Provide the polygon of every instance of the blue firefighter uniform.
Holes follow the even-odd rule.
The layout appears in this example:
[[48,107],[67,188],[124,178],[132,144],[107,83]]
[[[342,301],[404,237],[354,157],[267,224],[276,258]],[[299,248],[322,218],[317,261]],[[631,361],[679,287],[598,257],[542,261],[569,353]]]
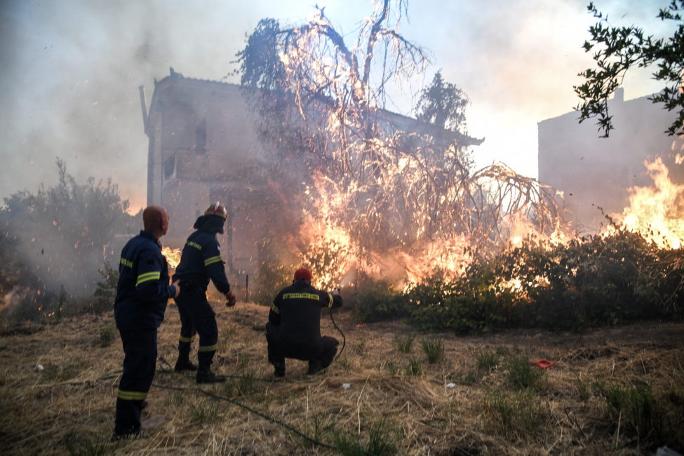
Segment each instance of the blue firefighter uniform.
[[230,292],[230,285],[227,279],[216,234],[222,233],[225,218],[211,214],[198,217],[194,225],[195,231],[189,237],[182,251],[181,260],[172,279],[180,281],[182,292],[176,300],[181,319],[181,332],[179,342],[179,360],[176,365],[176,370],[182,370],[182,366],[188,364],[191,342],[195,332],[199,334],[198,363],[197,382],[222,380],[210,372],[210,367],[217,348],[218,330],[214,311],[207,300],[206,292],[210,279],[221,294]]
[[309,373],[313,374],[330,365],[337,351],[338,342],[335,338],[328,336],[321,336],[320,329],[321,309],[327,307],[336,308],[342,306],[342,299],[339,295],[335,295],[315,289],[306,280],[295,280],[292,285],[281,290],[275,298],[269,314],[266,335],[268,346],[268,361],[275,366],[275,375],[279,377],[285,375],[285,358],[292,358],[309,361]]
[[123,372],[117,393],[115,435],[120,436],[140,433],[140,415],[144,401],[152,383],[155,371],[157,352],[157,330],[163,320],[167,300],[176,295],[176,287],[170,284],[166,261],[161,252],[161,246],[152,234],[142,230],[140,234],[129,240],[122,250],[119,268],[119,277],[114,309],[116,322],[122,340],[124,352]]

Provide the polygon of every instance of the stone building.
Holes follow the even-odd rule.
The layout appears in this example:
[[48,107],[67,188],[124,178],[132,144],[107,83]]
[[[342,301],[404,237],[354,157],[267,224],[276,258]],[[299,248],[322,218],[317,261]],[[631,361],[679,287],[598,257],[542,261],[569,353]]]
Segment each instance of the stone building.
[[[254,273],[259,259],[258,242],[277,225],[286,196],[272,182],[268,169],[279,164],[271,163],[273,154],[259,138],[256,115],[249,107],[242,88],[234,84],[185,77],[171,69],[171,74],[156,82],[148,111],[141,88],[141,99],[145,131],[149,139],[147,197],[147,203],[161,205],[169,211],[171,222],[165,243],[175,247],[181,246],[192,229],[192,224],[210,202],[219,201],[226,204],[230,215],[226,232],[222,240],[223,255],[229,270],[234,274]],[[412,131],[433,127],[418,123],[415,119],[384,111],[383,116],[397,128]],[[444,134],[455,135],[454,140],[465,146],[478,144],[482,141],[452,132],[439,131]]]
[[594,232],[607,221],[598,208],[602,208],[606,214],[621,212],[628,202],[628,187],[647,186],[652,183],[644,167],[644,161],[661,157],[675,180],[681,182],[684,175],[684,167],[675,163],[676,151],[680,144],[664,132],[674,119],[674,115],[644,97],[624,101],[624,91],[621,87],[609,102],[609,114],[613,116],[614,128],[608,138],[600,138],[594,119],[578,124],[579,113],[574,111],[538,122],[538,176],[540,181],[550,185],[563,193],[564,203],[569,210],[580,232]]

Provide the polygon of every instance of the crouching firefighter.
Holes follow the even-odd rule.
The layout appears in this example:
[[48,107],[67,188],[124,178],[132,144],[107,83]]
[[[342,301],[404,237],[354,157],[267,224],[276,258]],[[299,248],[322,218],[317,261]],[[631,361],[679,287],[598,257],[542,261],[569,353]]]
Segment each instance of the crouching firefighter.
[[285,358],[293,358],[309,362],[308,374],[312,375],[328,367],[332,362],[337,351],[338,342],[335,338],[327,336],[321,336],[320,327],[321,309],[325,307],[336,308],[342,306],[342,299],[339,295],[317,290],[311,285],[312,275],[308,269],[300,268],[295,272],[293,284],[281,290],[275,298],[269,314],[269,319],[266,329],[266,336],[268,344],[268,360],[274,367],[276,377],[283,377],[285,373]]
[[181,259],[174,275],[174,281],[179,281],[182,291],[176,299],[181,321],[181,329],[178,349],[179,353],[175,368],[177,372],[196,369],[189,359],[192,340],[195,333],[199,333],[198,364],[196,379],[197,383],[216,383],[225,381],[225,377],[214,374],[211,370],[212,361],[217,349],[218,331],[215,313],[207,300],[206,293],[210,279],[219,292],[226,296],[228,306],[235,305],[235,296],[231,293],[220,252],[219,244],[216,238],[217,233],[223,233],[224,224],[227,218],[227,210],[217,202],[209,207],[196,221],[194,225],[195,231],[190,235],[182,251]]
[[163,320],[167,301],[178,293],[177,284],[169,285],[169,277],[166,261],[161,252],[160,237],[166,234],[168,227],[168,215],[162,207],[150,206],[143,211],[144,230],[127,242],[122,251],[119,267],[119,276],[114,308],[116,324],[122,340],[124,353],[123,370],[117,394],[114,439],[139,435],[141,430],[140,416],[155,373],[157,350],[157,330]]

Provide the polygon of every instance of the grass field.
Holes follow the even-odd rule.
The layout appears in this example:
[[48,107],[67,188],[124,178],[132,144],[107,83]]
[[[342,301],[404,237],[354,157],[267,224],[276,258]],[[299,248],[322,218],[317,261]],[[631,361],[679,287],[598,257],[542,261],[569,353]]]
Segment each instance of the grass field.
[[[580,334],[519,331],[472,337],[457,337],[450,334],[417,333],[402,323],[354,324],[346,312],[336,317],[348,340],[343,354],[324,374],[306,376],[306,363],[288,360],[286,379],[275,381],[267,361],[263,328],[267,315],[266,307],[242,303],[231,310],[216,302],[221,340],[214,370],[232,376],[225,385],[202,386],[201,391],[225,398],[217,399],[199,391],[192,375],[168,372],[175,360],[179,321],[175,307],[170,304],[160,334],[157,376],[148,397],[146,438],[120,442],[109,442],[113,426],[115,395],[122,362],[121,342],[110,315],[75,317],[50,326],[29,326],[6,329],[0,340],[0,454],[220,454],[225,455],[376,454],[445,455],[510,454],[642,454],[666,443],[680,450],[684,440],[684,323],[651,323],[596,330]],[[530,365],[528,361],[541,358],[556,362],[546,371]],[[340,338],[325,314],[322,319],[322,332]]]

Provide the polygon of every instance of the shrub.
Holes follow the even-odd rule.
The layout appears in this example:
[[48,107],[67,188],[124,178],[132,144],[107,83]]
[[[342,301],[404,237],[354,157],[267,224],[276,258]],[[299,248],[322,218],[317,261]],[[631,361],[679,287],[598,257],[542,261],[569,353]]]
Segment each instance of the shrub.
[[516,389],[534,389],[538,387],[542,378],[544,377],[544,371],[530,365],[527,358],[521,356],[512,358],[508,363],[507,377],[507,381],[510,386]]
[[421,343],[423,351],[426,355],[429,364],[434,364],[442,360],[444,353],[444,347],[442,341],[437,339],[424,339]]
[[407,375],[412,376],[418,376],[420,375],[422,371],[422,367],[420,361],[416,359],[410,359],[406,368],[406,371]]
[[70,311],[59,304],[72,304],[79,301],[61,299],[67,296],[79,298],[92,296],[103,257],[109,262],[116,260],[120,246],[116,235],[137,232],[139,221],[127,214],[128,202],[121,199],[117,186],[108,181],[96,181],[92,178],[81,184],[69,174],[63,161],[57,160],[58,182],[49,188],[41,187],[36,193],[18,192],[6,198],[0,214],[0,294],[11,292],[13,297],[7,316],[13,319],[59,317],[63,311]]
[[608,417],[617,426],[618,420],[621,424],[621,434],[630,438],[635,438],[642,444],[648,441],[659,440],[663,433],[663,421],[662,412],[656,403],[650,387],[644,384],[633,386],[611,386],[604,392],[607,408]]
[[477,354],[477,366],[478,370],[483,371],[490,372],[496,369],[499,360],[499,356],[496,352],[492,351],[483,351]]
[[356,291],[349,301],[349,303],[353,310],[354,317],[357,321],[366,322],[374,322],[384,320],[391,320],[401,318],[408,316],[408,311],[404,297],[399,293],[393,291],[391,286],[388,282],[382,281],[376,281],[369,278],[362,278],[357,285]]
[[397,454],[397,447],[395,443],[398,438],[396,430],[389,427],[385,421],[380,421],[371,425],[366,439],[360,440],[357,436],[341,433],[336,433],[334,437],[334,445],[341,455],[346,456],[389,456]]
[[578,330],[595,325],[610,325],[639,320],[658,318],[678,319],[684,317],[684,307],[678,304],[684,301],[684,251],[661,249],[638,234],[617,230],[609,236],[591,236],[572,240],[566,245],[552,246],[528,239],[521,247],[508,249],[492,257],[476,259],[467,269],[464,276],[450,282],[445,282],[439,273],[412,287],[405,293],[411,321],[422,329],[452,330],[457,333],[479,333],[502,328],[525,327]]
[[489,393],[485,398],[483,405],[485,424],[491,431],[509,438],[525,439],[540,434],[546,417],[534,396],[529,392],[521,392],[509,393],[496,390]]
[[402,353],[410,353],[415,336],[412,334],[407,334],[405,335],[401,335],[396,337],[395,341],[398,349]]
[[114,342],[116,335],[116,330],[110,323],[101,327],[99,335],[99,345],[104,348],[110,346]]
[[249,299],[259,304],[270,306],[278,292],[283,288],[291,283],[291,278],[294,268],[284,264],[278,259],[279,251],[278,253],[271,239],[266,238],[259,243],[258,248],[259,265],[257,271],[256,277],[253,283]]

